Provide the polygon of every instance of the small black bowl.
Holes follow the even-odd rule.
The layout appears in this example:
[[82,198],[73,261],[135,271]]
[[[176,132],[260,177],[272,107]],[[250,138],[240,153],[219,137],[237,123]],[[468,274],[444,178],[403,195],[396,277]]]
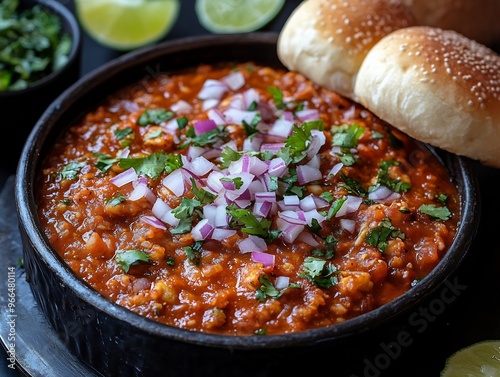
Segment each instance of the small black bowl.
[[143,317],[110,301],[77,277],[51,246],[40,225],[35,204],[36,179],[42,160],[57,137],[71,124],[106,96],[126,85],[158,72],[167,73],[204,63],[209,64],[224,61],[252,61],[261,64],[283,69],[276,52],[277,33],[254,33],[241,35],[208,36],[182,39],[126,54],[96,70],[77,82],[56,99],[39,120],[25,144],[17,171],[15,194],[23,247],[26,274],[35,298],[54,330],[78,358],[105,376],[238,376],[297,375],[297,371],[305,368],[311,373],[318,373],[327,366],[334,373],[348,372],[350,366],[343,364],[349,353],[357,352],[382,325],[397,324],[396,319],[419,305],[439,290],[460,264],[468,250],[478,226],[479,196],[476,177],[470,160],[441,151],[437,152],[450,172],[460,194],[461,219],[456,237],[449,250],[437,267],[415,287],[395,300],[377,309],[337,325],[290,334],[267,336],[224,336],[191,331],[161,324]]
[[61,68],[43,77],[22,90],[0,91],[0,109],[3,140],[8,140],[9,148],[0,148],[0,163],[2,167],[14,171],[24,144],[28,135],[38,119],[54,99],[79,78],[80,72],[80,61],[82,40],[79,25],[75,17],[66,7],[56,0],[21,0],[19,4],[19,11],[31,8],[38,5],[48,12],[57,16],[61,21],[62,31],[70,36],[72,41],[72,47],[66,64]]

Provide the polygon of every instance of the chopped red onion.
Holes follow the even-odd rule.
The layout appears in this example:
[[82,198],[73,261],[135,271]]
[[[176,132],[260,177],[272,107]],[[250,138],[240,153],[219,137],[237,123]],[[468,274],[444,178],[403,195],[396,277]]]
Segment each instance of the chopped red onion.
[[237,231],[232,229],[227,229],[215,228],[212,233],[212,234],[211,238],[215,240],[221,241],[226,240],[237,233]]
[[346,230],[350,233],[354,233],[356,223],[354,220],[348,219],[340,219],[340,225],[342,229]]
[[175,112],[178,113],[187,113],[191,112],[192,108],[192,106],[187,102],[183,100],[180,100],[176,103],[171,105],[170,109]]
[[278,119],[277,119],[271,127],[268,132],[270,135],[274,135],[286,138],[291,134],[293,127],[294,124],[292,120]]
[[258,251],[264,251],[268,248],[265,240],[259,237],[253,235],[249,235],[248,237],[242,240],[238,243],[238,246],[241,252],[244,253]]
[[274,283],[275,288],[279,290],[285,289],[289,286],[290,282],[290,278],[286,276],[277,276]]
[[230,123],[238,125],[243,125],[243,121],[244,122],[248,124],[251,124],[253,119],[257,115],[257,111],[249,111],[241,110],[233,108],[230,108],[223,112],[223,113],[228,123]]
[[209,161],[204,157],[200,156],[193,159],[190,164],[191,170],[195,175],[200,176],[200,177],[205,175],[211,171],[215,166],[215,164]]
[[153,216],[142,216],[141,219],[144,222],[154,227],[162,230],[166,230],[166,228],[164,224],[155,217]]
[[335,164],[330,171],[327,176],[330,177],[337,175],[338,172],[342,169],[343,165],[344,164],[340,162],[336,164]]
[[275,261],[275,255],[267,253],[257,251],[253,251],[255,252],[252,252],[252,260],[255,262],[261,263],[266,267],[274,267]]
[[354,212],[357,211],[363,200],[362,198],[355,196],[353,196],[349,195],[340,208],[336,214],[335,217],[341,217],[343,216]]
[[296,117],[302,121],[306,121],[319,120],[320,118],[319,111],[316,109],[305,109],[301,110],[295,112]]
[[368,194],[368,199],[374,200],[375,202],[380,203],[388,201],[392,201],[397,199],[401,196],[400,194],[393,191],[386,187],[387,186],[380,185],[378,188]]
[[305,230],[299,235],[300,236],[296,239],[307,244],[313,247],[315,247],[319,246],[319,242],[315,239],[312,233],[306,230]]
[[303,185],[310,182],[320,180],[322,177],[321,171],[319,169],[311,167],[307,165],[299,165],[296,169],[297,176],[299,185]]
[[136,173],[134,168],[130,168],[118,174],[114,177],[110,179],[111,183],[118,187],[121,187],[126,184],[135,181],[138,177]]
[[210,98],[205,100],[204,99],[202,106],[202,111],[206,111],[215,108],[220,102],[220,100],[216,98]]
[[226,121],[221,111],[220,110],[211,108],[212,109],[209,109],[207,114],[208,118],[209,119],[213,121],[218,125],[226,125]]
[[213,130],[217,129],[217,125],[216,125],[215,121],[214,121],[210,119],[206,119],[208,120],[203,120],[195,121],[193,124],[194,129],[196,135],[200,135]]
[[179,197],[183,195],[185,191],[185,186],[184,177],[180,167],[172,172],[162,180],[162,184],[168,189],[176,196]]
[[192,236],[195,241],[200,241],[209,238],[212,233],[214,229],[214,228],[208,221],[208,219],[202,219],[195,225],[191,231]]
[[234,71],[229,74],[222,79],[222,80],[231,90],[235,91],[239,89],[245,85],[245,78],[241,71]]
[[220,99],[223,95],[228,89],[226,84],[218,80],[211,79],[207,79],[204,83],[201,90],[198,94],[198,98],[201,100],[214,99]]
[[293,243],[303,230],[306,226],[297,224],[292,224],[280,218],[276,218],[276,224],[278,228],[281,232],[279,237],[288,243]]

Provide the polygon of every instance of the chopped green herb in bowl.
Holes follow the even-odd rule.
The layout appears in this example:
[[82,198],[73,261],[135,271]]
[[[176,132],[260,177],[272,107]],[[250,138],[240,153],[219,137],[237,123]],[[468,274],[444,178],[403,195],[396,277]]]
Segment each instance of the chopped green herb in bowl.
[[20,5],[19,0],[2,0],[0,4],[0,91],[10,91],[26,89],[29,85],[63,67],[67,62],[72,46],[71,36],[63,31],[60,18],[39,5],[24,9]]

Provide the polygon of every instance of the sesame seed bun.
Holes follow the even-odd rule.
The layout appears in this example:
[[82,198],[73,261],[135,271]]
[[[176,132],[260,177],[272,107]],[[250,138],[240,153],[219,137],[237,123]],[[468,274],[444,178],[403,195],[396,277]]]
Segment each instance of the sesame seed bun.
[[418,26],[398,30],[381,39],[368,53],[359,70],[354,92],[359,102],[378,116],[414,138],[451,152],[478,160],[489,166],[500,168],[500,57],[490,49],[454,31],[448,31],[437,28]]
[[282,63],[290,70],[302,73],[314,82],[349,98],[353,99],[353,88],[358,69],[366,54],[376,42],[389,33],[400,28],[415,25],[415,21],[410,11],[397,0],[306,0],[301,3],[290,16],[281,31],[278,40],[278,55]]
[[498,19],[500,15],[500,0],[401,0],[403,4],[407,5],[411,10],[415,17],[419,25],[437,27],[447,30],[454,30],[469,38],[491,47],[500,44],[500,23]]

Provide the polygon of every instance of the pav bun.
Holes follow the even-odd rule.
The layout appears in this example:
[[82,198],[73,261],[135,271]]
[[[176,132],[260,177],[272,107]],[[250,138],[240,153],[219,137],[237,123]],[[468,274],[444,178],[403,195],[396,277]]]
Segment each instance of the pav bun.
[[419,25],[425,26],[438,27],[447,30],[454,30],[469,38],[477,41],[488,46],[500,45],[500,0],[401,0],[403,4],[407,5],[411,10],[415,17]]
[[454,31],[446,31],[442,29],[422,26],[418,26],[397,30],[380,40],[368,53],[359,70],[354,92],[359,102],[378,116],[412,137],[453,153],[476,159],[489,166],[500,168],[500,57],[490,49]]
[[287,20],[279,35],[277,52],[281,61],[288,69],[302,73],[314,82],[349,98],[353,99],[353,88],[359,66],[372,46],[384,36],[397,29],[416,24],[413,16],[409,10],[398,0],[304,0],[294,11]]

